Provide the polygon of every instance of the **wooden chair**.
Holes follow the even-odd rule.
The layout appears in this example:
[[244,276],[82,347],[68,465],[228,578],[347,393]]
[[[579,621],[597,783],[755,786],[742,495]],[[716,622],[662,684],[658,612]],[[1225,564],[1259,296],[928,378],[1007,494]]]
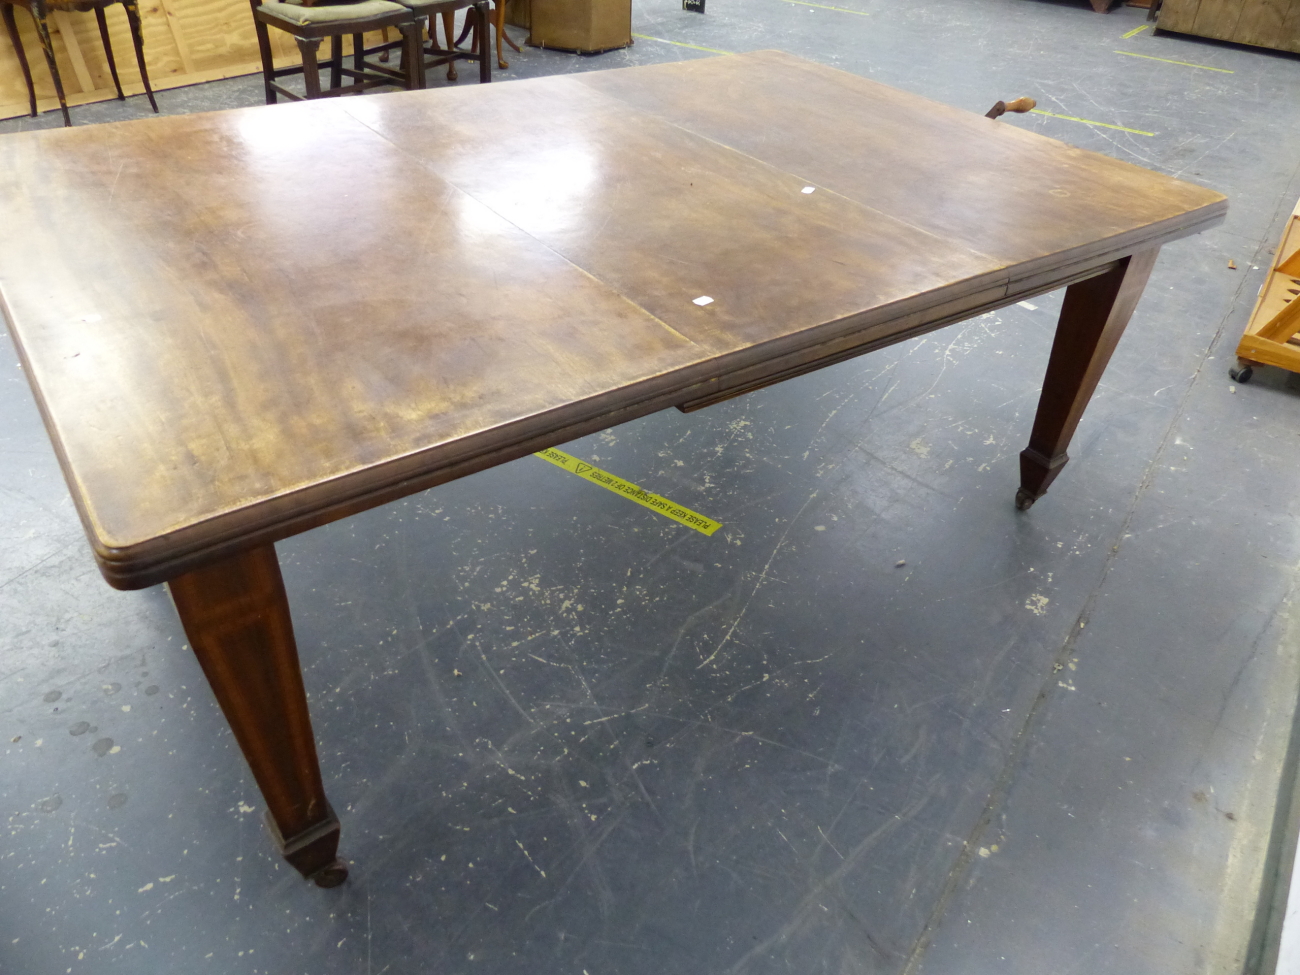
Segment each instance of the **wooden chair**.
[[[459,60],[479,62],[479,83],[491,82],[491,66],[487,39],[489,19],[486,0],[396,0],[411,9],[417,18],[427,18],[428,24],[429,46],[423,49],[425,71],[446,64],[448,80],[457,80],[455,62]],[[459,47],[460,41],[453,42],[454,14],[459,9],[468,9],[465,34],[473,27],[474,42],[469,51]],[[388,50],[398,46],[399,42],[392,42],[368,49],[366,55],[378,54],[381,61],[386,59]],[[439,48],[436,23],[440,15],[447,40],[447,48]],[[367,70],[395,75],[392,69],[372,61],[365,61]]]
[[117,71],[106,20],[105,8],[120,1],[126,12],[143,86],[153,111],[159,112],[148,77],[143,50],[139,11],[136,0],[0,0],[0,14],[3,18],[29,93],[31,116],[38,115],[36,91],[14,15],[14,6],[24,7],[33,18],[61,108],[65,126],[71,126],[65,94],[55,56],[48,24],[49,13],[57,11],[95,12],[110,71],[119,100],[124,100],[125,96]]
[[[297,2],[250,0],[262,62],[267,104],[275,104],[279,95],[298,101],[304,97],[277,84],[278,79],[302,73],[307,99],[338,96],[396,83],[409,90],[425,87],[424,63],[421,48],[421,35],[425,19],[409,7],[391,0],[363,0],[359,2],[310,6]],[[394,44],[403,50],[401,71],[376,68],[365,61],[364,33],[395,27],[403,38]],[[274,66],[268,27],[284,30],[294,37],[302,55],[302,65],[278,69]],[[317,54],[321,41],[328,36],[331,40],[330,87],[324,91],[321,87]],[[349,68],[343,64],[341,40],[348,35],[353,37],[353,66]],[[356,80],[351,84],[341,85],[344,75]]]

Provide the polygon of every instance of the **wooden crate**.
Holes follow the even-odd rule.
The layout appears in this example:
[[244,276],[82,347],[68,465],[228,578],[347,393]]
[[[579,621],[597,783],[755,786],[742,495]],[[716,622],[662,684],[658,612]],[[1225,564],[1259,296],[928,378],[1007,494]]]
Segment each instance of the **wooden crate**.
[[1286,51],[1300,53],[1300,0],[1163,0],[1157,23],[1159,29]]

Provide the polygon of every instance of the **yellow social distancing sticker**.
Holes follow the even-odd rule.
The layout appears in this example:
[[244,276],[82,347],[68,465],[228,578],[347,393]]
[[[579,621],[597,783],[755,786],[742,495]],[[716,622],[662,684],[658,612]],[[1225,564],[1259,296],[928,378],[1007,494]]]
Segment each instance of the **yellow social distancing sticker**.
[[624,480],[556,449],[547,449],[534,454],[576,475],[621,495],[668,518],[709,536],[721,527],[720,523]]

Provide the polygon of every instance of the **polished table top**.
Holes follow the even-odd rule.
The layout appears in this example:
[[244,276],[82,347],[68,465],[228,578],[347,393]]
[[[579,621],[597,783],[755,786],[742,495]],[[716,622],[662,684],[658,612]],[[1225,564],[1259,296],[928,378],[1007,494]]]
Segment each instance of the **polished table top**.
[[669,405],[690,405],[1053,288],[1127,255],[1220,222],[1227,206],[1220,194],[774,51],[673,64],[428,92],[325,101],[5,136],[0,142],[0,195],[6,203],[0,265],[3,307],[103,572],[119,588],[150,585],[253,542],[272,541],[389,499]]

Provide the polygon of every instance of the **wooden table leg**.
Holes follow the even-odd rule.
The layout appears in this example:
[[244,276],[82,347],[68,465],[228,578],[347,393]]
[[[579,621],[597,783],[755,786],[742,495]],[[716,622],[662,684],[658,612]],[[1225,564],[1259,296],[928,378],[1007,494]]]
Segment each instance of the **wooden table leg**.
[[1128,256],[1107,272],[1067,287],[1028,448],[1020,454],[1021,484],[1016,497],[1016,506],[1024,511],[1043,495],[1069,459],[1066,450],[1082,415],[1142,293],[1156,259],[1159,247]]
[[169,587],[184,629],[268,806],[268,825],[283,857],[301,873],[323,887],[337,886],[347,878],[347,866],[336,857],[340,827],[324,793],[287,600],[274,547],[266,544],[170,580]]

